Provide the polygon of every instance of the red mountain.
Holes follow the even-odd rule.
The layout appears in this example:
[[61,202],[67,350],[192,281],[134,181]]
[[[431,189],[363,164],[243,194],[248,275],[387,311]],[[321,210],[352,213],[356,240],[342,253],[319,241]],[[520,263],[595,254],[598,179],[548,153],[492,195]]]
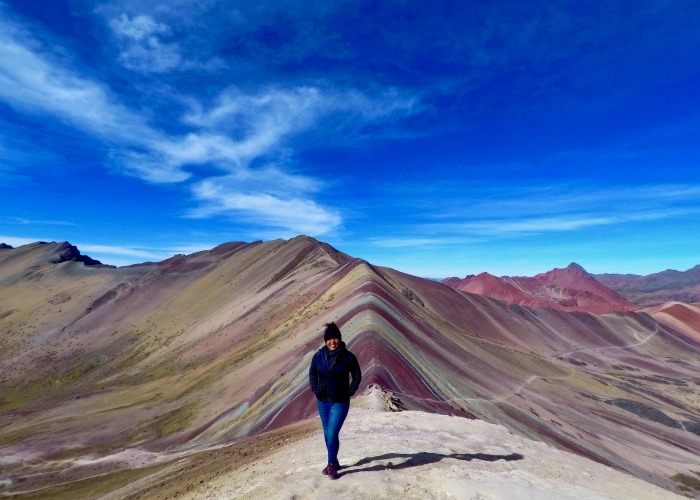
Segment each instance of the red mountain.
[[573,263],[562,269],[558,268],[532,277],[496,277],[487,273],[482,273],[477,276],[469,276],[462,280],[455,278],[447,278],[443,283],[462,291],[491,297],[507,303],[539,308],[548,307],[562,310],[585,311],[600,314],[635,310],[639,307],[621,296],[598,281],[578,264]]

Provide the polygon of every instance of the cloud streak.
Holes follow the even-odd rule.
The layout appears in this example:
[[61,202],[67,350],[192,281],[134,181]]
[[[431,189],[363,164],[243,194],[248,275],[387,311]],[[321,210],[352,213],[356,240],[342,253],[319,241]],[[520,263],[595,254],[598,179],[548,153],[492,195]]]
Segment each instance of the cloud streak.
[[174,254],[167,250],[155,251],[121,246],[117,246],[93,244],[76,243],[76,245],[82,253],[91,253],[103,255],[114,255],[147,259],[160,260],[170,257]]
[[[329,132],[347,131],[364,123],[390,120],[413,113],[417,108],[417,100],[390,89],[371,96],[354,89],[332,89],[317,85],[285,87],[277,85],[246,91],[233,87],[221,90],[208,105],[193,97],[178,95],[174,102],[187,104],[174,125],[185,132],[174,134],[157,127],[145,118],[149,113],[125,106],[105,84],[83,75],[53,48],[41,43],[27,29],[10,19],[0,9],[0,100],[26,116],[51,116],[80,130],[108,145],[108,158],[120,171],[151,183],[186,183],[197,206],[187,213],[191,217],[235,216],[248,222],[315,235],[325,234],[341,226],[342,218],[337,210],[323,206],[313,199],[320,183],[311,177],[283,171],[281,165],[261,168],[253,163],[265,163],[283,150],[294,136],[323,123]],[[159,73],[171,71],[185,64],[177,46],[163,41],[171,32],[170,27],[148,15],[131,16],[124,14],[111,18],[110,26],[121,44],[120,62],[137,71]]]
[[[158,248],[95,244],[79,242],[72,242],[80,252],[107,264],[118,265],[129,265],[149,261],[158,262],[179,254],[189,254],[204,250],[208,250],[216,246],[211,244],[190,244],[183,246],[177,246]],[[41,241],[50,242],[55,240],[51,238],[41,237],[21,237],[6,235],[0,235],[0,243],[5,243],[14,247],[18,247],[35,243]]]
[[[194,218],[209,217],[213,215],[221,215],[233,218],[246,214],[250,221],[255,224],[303,234],[316,235],[327,234],[338,228],[342,222],[342,218],[338,212],[324,208],[305,197],[290,197],[285,193],[289,186],[294,186],[293,191],[303,194],[308,191],[315,191],[320,187],[316,181],[299,176],[292,176],[271,167],[261,172],[249,173],[242,179],[240,175],[235,175],[204,180],[193,185],[193,194],[200,203],[199,207],[189,212],[188,216]],[[258,185],[256,178],[261,175],[265,177],[266,188],[255,192],[245,190],[246,184],[251,183]]]
[[430,225],[428,230],[442,232],[470,234],[481,236],[504,237],[514,237],[548,233],[573,231],[600,226],[605,226],[635,222],[667,219],[699,213],[700,209],[693,210],[663,210],[651,212],[613,215],[608,216],[593,214],[575,214],[547,217],[532,217],[517,219],[497,219]]
[[420,199],[415,203],[423,208],[418,218],[431,221],[397,229],[398,236],[387,238],[376,238],[372,240],[374,246],[385,248],[415,248],[429,246],[455,246],[501,239],[524,238],[559,233],[571,233],[600,227],[625,225],[642,222],[671,220],[700,215],[700,208],[697,201],[700,197],[700,185],[654,185],[618,188],[581,189],[564,186],[554,186],[511,190],[507,193],[496,189],[472,190],[470,196],[474,199],[460,199],[458,210],[452,210],[454,200],[447,195],[442,204],[436,202],[430,211]]
[[109,24],[120,43],[121,49],[119,60],[126,68],[145,73],[160,73],[167,72],[180,67],[182,62],[179,46],[174,43],[162,42],[161,37],[168,36],[171,32],[170,28],[163,23],[154,21],[150,16],[141,15],[130,17],[126,13],[110,20]]
[[[395,89],[390,89],[371,96],[352,89],[334,89],[317,86],[299,86],[288,88],[269,86],[253,92],[244,92],[236,88],[229,88],[220,93],[208,108],[197,102],[192,102],[190,111],[183,116],[183,122],[201,129],[205,133],[190,138],[195,145],[199,145],[204,139],[211,142],[222,158],[240,164],[263,155],[293,135],[309,129],[322,122],[327,132],[348,129],[359,123],[369,123],[390,120],[417,112],[420,106],[416,97],[403,95]],[[237,139],[224,139],[219,135],[209,136],[214,130]]]
[[197,70],[203,70],[207,71],[224,68],[226,64],[219,58],[210,58],[203,62],[190,59],[185,55],[181,44],[173,41],[180,38],[180,33],[176,33],[169,25],[162,21],[157,21],[153,16],[146,14],[130,15],[126,13],[122,13],[109,18],[107,23],[112,32],[119,49],[118,60],[122,66],[132,71],[146,75]]
[[56,225],[67,226],[76,226],[77,224],[73,222],[51,219],[29,219],[22,217],[8,217],[5,221],[13,224],[30,225],[48,225],[52,226]]
[[148,128],[141,117],[115,101],[106,87],[94,81],[79,76],[63,68],[56,56],[48,55],[48,49],[44,48],[22,28],[4,19],[0,10],[0,99],[21,112],[37,115],[46,114],[52,115],[81,129],[105,138],[130,144],[144,144],[157,139],[159,134]]
[[0,235],[0,243],[3,243],[16,247],[38,242],[36,241],[47,241],[40,238],[36,238],[18,237],[6,235]]

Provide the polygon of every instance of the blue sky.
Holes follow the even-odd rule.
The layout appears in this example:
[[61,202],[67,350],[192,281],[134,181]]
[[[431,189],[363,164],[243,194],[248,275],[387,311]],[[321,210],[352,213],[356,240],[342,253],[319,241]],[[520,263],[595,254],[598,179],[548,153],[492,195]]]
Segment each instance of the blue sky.
[[577,262],[591,272],[653,273],[669,268],[684,270],[700,262],[700,3],[694,1],[350,1],[346,2],[174,0],[168,2],[61,0],[0,2],[0,240],[15,246],[34,241],[69,241],[91,256],[118,266],[211,248],[223,242],[264,240],[308,234],[373,263],[428,277],[463,276],[484,271],[499,275],[529,275]]

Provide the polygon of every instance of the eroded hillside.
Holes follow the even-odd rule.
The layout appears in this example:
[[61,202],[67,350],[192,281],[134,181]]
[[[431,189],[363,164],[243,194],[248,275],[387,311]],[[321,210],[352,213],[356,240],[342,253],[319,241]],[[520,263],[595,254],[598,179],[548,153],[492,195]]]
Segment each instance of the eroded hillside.
[[114,269],[57,258],[65,244],[37,244],[0,251],[0,378],[0,446],[10,491],[25,491],[98,474],[109,476],[148,467],[299,422],[315,413],[313,396],[307,388],[307,368],[325,322],[336,320],[350,349],[358,355],[364,373],[362,391],[372,383],[396,394],[395,407],[482,419],[606,464],[671,490],[689,487],[678,480],[700,472],[696,457],[700,455],[700,347],[695,323],[686,321],[682,328],[667,319],[674,310],[595,314],[512,305],[357,260],[311,238],[299,237],[286,241],[224,244],[212,250],[159,262]]

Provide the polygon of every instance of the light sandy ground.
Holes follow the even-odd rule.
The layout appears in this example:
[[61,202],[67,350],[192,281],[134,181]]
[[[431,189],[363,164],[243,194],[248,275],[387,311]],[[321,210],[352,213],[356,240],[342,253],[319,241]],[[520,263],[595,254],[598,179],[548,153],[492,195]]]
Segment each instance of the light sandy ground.
[[285,444],[268,456],[216,478],[188,494],[187,498],[222,499],[226,498],[331,499],[377,498],[464,499],[483,500],[525,498],[530,499],[661,499],[683,498],[651,484],[578,456],[512,434],[504,427],[480,421],[414,411],[388,412],[383,410],[382,394],[375,392],[363,397],[352,409],[341,432],[341,477],[333,482],[319,471],[325,466],[326,453],[321,434]]

